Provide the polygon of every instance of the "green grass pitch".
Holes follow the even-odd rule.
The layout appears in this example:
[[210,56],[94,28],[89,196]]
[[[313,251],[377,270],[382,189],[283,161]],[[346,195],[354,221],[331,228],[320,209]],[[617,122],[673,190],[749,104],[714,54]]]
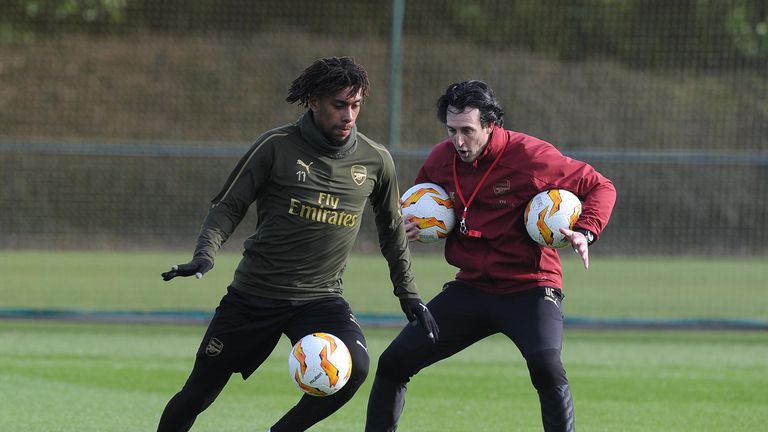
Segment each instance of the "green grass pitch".
[[[585,271],[573,253],[564,253],[565,312],[569,316],[583,316],[595,318],[722,319],[749,319],[768,323],[768,298],[765,294],[768,272],[765,257],[724,259],[675,257],[603,257],[597,247],[591,258],[590,270]],[[202,279],[178,279],[164,283],[159,275],[173,264],[188,261],[189,253],[108,252],[82,252],[0,251],[0,272],[3,276],[0,294],[0,308],[56,308],[90,310],[194,310],[211,311],[222,296],[240,257],[233,253],[219,254],[215,268]],[[379,254],[352,257],[344,277],[345,297],[357,313],[400,314],[399,304],[393,296],[386,263]],[[414,269],[417,283],[424,299],[428,300],[440,290],[443,283],[455,277],[456,269],[446,264],[439,254],[414,253]]]
[[[586,331],[568,330],[563,354],[573,390],[579,431],[761,431],[768,419],[768,334],[762,332]],[[190,370],[194,353],[204,330],[204,326],[140,325],[16,321],[0,321],[0,416],[3,420],[2,430],[19,432],[32,431],[153,431],[166,402],[181,386]],[[412,381],[400,430],[426,432],[489,430],[522,431],[541,430],[536,396],[519,353],[504,337],[494,336],[418,374]],[[247,382],[235,375],[215,404],[200,416],[193,431],[263,431],[295,403],[300,393],[289,380],[287,369],[288,342],[284,338],[268,361]],[[312,431],[362,431],[371,376],[351,402]],[[375,360],[395,334],[393,329],[366,329],[371,356]]]
[[[768,422],[768,339],[767,331],[584,330],[568,328],[563,356],[573,390],[578,428],[582,431],[761,431]],[[164,406],[187,378],[204,325],[111,324],[87,322],[0,320],[0,431],[153,431]],[[200,280],[181,278],[165,284],[158,275],[173,263],[187,261],[184,253],[0,251],[0,308],[154,311],[163,310],[213,310],[224,291],[239,257],[235,254],[221,254],[213,271]],[[566,314],[602,318],[700,318],[768,321],[764,281],[768,279],[768,268],[760,258],[723,260],[684,258],[608,258],[594,254],[587,273],[572,256],[565,257]],[[496,335],[418,374],[412,381],[400,430],[406,432],[497,430],[522,431],[541,430],[537,399],[520,354],[506,338]],[[263,431],[295,403],[299,395],[286,373],[289,344],[284,338],[271,357],[247,382],[235,375],[215,404],[198,419],[194,431]],[[346,297],[358,313],[401,314],[388,282],[385,261],[378,255],[353,257],[345,278]],[[312,431],[362,431],[371,377],[348,405]],[[416,255],[414,265],[422,296],[428,300],[455,272],[437,255]],[[396,329],[365,328],[374,369],[379,355],[396,333]]]

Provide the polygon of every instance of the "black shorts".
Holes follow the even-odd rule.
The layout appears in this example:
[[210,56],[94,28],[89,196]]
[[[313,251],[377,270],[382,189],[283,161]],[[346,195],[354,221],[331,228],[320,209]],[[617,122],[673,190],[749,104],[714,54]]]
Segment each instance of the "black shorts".
[[561,350],[563,334],[562,292],[558,289],[545,287],[536,288],[519,293],[505,294],[488,293],[457,281],[446,283],[444,289],[427,304],[439,327],[439,340],[433,344],[421,329],[408,324],[389,346],[382,357],[387,359],[384,365],[380,360],[378,373],[404,381],[425,367],[448,357],[491,335],[501,333],[513,341],[524,357],[545,350]]
[[220,371],[225,370],[233,373],[240,372],[245,379],[256,370],[267,358],[277,345],[282,334],[286,335],[293,345],[305,335],[315,332],[323,332],[332,334],[340,338],[347,346],[352,356],[353,364],[368,364],[367,344],[362,331],[347,303],[340,295],[309,300],[285,300],[262,297],[245,293],[229,287],[216,310],[197,353],[197,362]]

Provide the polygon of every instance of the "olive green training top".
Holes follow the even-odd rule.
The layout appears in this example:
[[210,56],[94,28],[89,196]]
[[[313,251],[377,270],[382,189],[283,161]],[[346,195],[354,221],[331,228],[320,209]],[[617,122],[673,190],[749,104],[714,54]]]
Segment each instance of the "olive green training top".
[[214,199],[198,238],[195,257],[204,257],[212,261],[216,253],[242,220],[251,204],[255,202],[258,220],[255,232],[244,243],[244,254],[235,272],[232,288],[262,296],[283,299],[307,299],[342,294],[342,276],[359,230],[366,200],[370,201],[374,212],[381,250],[388,263],[395,295],[401,298],[418,297],[411,268],[411,257],[407,244],[393,160],[387,149],[354,130],[342,145],[332,145],[314,125],[311,112],[307,111],[297,122],[271,130],[260,136],[238,163],[221,191]]

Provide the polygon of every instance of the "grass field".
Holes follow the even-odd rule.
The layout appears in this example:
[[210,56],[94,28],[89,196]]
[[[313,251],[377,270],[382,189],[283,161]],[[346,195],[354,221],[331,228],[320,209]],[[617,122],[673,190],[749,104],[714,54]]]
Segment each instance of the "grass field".
[[[768,421],[768,331],[587,330],[568,328],[563,356],[573,388],[579,431],[762,431]],[[204,325],[115,324],[53,321],[0,320],[0,431],[153,431],[164,405],[186,380]],[[718,318],[768,320],[764,282],[768,271],[762,260],[607,258],[594,255],[589,273],[570,257],[566,258],[566,313],[597,317],[652,318]],[[218,302],[239,257],[223,254],[213,272],[201,280],[186,279],[164,284],[158,275],[173,263],[186,260],[183,254],[155,253],[0,252],[0,308],[68,308],[84,310],[211,310]],[[412,382],[400,430],[410,432],[497,430],[524,431],[541,430],[537,399],[518,351],[505,338],[495,335],[420,373]],[[235,376],[215,404],[199,418],[194,431],[266,430],[300,395],[288,379],[286,356],[290,346],[284,338],[269,360],[246,382]],[[366,256],[353,259],[346,277],[347,298],[358,313],[400,314],[388,283],[383,257]],[[370,378],[354,399],[313,431],[362,431]],[[418,256],[414,264],[424,298],[430,298],[455,272],[437,256]],[[373,365],[397,329],[365,328]]]
[[[565,254],[564,262],[565,308],[567,315],[597,318],[705,319],[747,319],[768,323],[767,266],[765,257],[722,259],[709,258],[629,257],[602,257],[596,247],[589,271],[585,271],[572,254]],[[64,308],[88,310],[212,310],[224,292],[240,256],[236,254],[222,254],[217,258],[216,267],[201,280],[176,279],[167,284],[158,276],[172,264],[188,260],[188,254],[182,253],[0,251],[0,272],[4,289],[0,290],[0,308]],[[400,314],[399,305],[393,296],[385,261],[380,255],[364,255],[351,258],[345,277],[345,296],[357,313]],[[424,299],[428,299],[438,292],[444,282],[453,278],[456,271],[437,254],[415,254],[414,267],[418,285]]]
[[[573,389],[579,431],[761,431],[768,419],[768,335],[763,332],[741,332],[595,331],[573,330],[567,332],[564,356]],[[204,330],[203,326],[135,325],[17,321],[0,321],[0,418],[6,431],[152,431],[167,400],[180,388],[190,370],[193,354]],[[540,430],[537,400],[518,352],[502,337],[492,337],[455,356],[421,372],[412,383],[400,430],[427,432],[490,430],[529,431]],[[285,338],[264,366],[246,382],[235,376],[215,404],[198,419],[195,431],[263,431],[295,402],[299,394],[288,378],[286,357],[290,346]],[[370,378],[352,401],[313,431],[361,431]],[[366,329],[371,355],[375,360],[395,333],[388,329]]]

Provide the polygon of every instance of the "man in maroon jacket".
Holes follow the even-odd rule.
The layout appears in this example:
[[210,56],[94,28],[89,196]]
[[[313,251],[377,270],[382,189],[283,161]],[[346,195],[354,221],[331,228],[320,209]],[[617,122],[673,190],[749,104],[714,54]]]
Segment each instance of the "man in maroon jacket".
[[[572,397],[561,358],[563,327],[562,300],[562,270],[558,252],[554,249],[541,247],[528,236],[523,223],[524,207],[537,192],[555,188],[573,191],[583,202],[583,210],[573,230],[562,230],[587,269],[589,265],[588,246],[599,238],[610,217],[617,196],[613,183],[587,164],[562,155],[553,145],[528,135],[503,128],[503,109],[486,83],[474,80],[451,84],[437,102],[438,118],[446,125],[449,138],[435,146],[416,177],[415,183],[429,182],[439,184],[453,197],[458,224],[445,241],[446,261],[459,269],[455,280],[445,284],[442,292],[429,302],[428,306],[440,329],[440,339],[435,343],[417,328],[408,325],[381,355],[368,405],[366,432],[394,431],[405,403],[406,383],[420,370],[452,355],[490,335],[502,333],[513,341],[526,360],[532,383],[539,395],[544,431],[573,431],[575,427]],[[409,240],[414,241],[419,233],[415,222],[405,225]]]

